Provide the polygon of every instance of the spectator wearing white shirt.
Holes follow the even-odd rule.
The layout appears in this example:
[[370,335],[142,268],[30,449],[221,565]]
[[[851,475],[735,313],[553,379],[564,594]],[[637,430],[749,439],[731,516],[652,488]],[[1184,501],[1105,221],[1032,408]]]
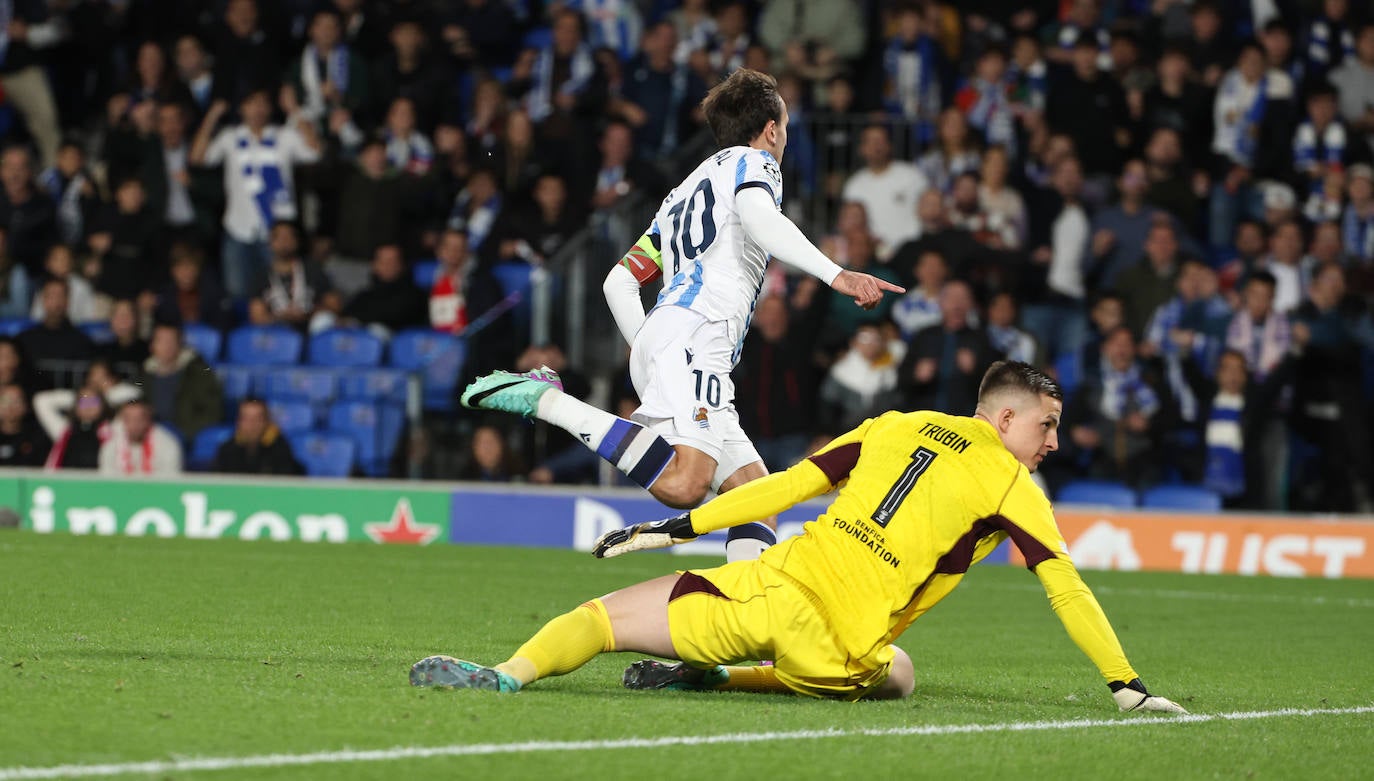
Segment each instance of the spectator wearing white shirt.
[[1257,268],[1268,272],[1275,280],[1274,311],[1285,315],[1291,314],[1306,297],[1313,273],[1313,262],[1304,262],[1302,229],[1296,221],[1289,220],[1276,227],[1270,237],[1269,244],[1270,252],[1258,261]]
[[881,243],[880,254],[885,258],[905,242],[919,237],[921,228],[914,216],[917,202],[929,185],[926,176],[912,163],[892,159],[892,146],[888,127],[876,124],[868,126],[863,132],[859,152],[866,166],[851,175],[843,190],[843,200],[860,202],[866,207],[871,230]]
[[175,476],[182,472],[183,459],[181,446],[176,437],[164,427],[154,422],[152,407],[141,398],[126,403],[120,411],[117,420],[121,425],[113,428],[109,437],[100,448],[98,460],[100,474],[115,476]]
[[1051,182],[1059,207],[1048,222],[1047,242],[1034,249],[1031,256],[1033,265],[1044,270],[1044,286],[1036,291],[1038,295],[1028,301],[1023,311],[1023,323],[1041,345],[1043,360],[1052,360],[1061,354],[1079,351],[1086,337],[1084,268],[1089,249],[1090,225],[1087,212],[1081,202],[1083,183],[1082,169],[1077,158],[1070,156],[1060,160],[1054,167]]
[[234,298],[242,298],[249,294],[252,280],[267,267],[269,260],[268,234],[272,225],[281,220],[295,220],[297,212],[291,167],[297,163],[312,163],[319,159],[321,146],[313,125],[299,114],[299,107],[286,98],[283,102],[289,118],[286,126],[270,125],[271,103],[268,91],[260,89],[249,93],[240,103],[241,124],[224,129],[211,139],[214,129],[227,110],[227,103],[218,100],[212,105],[193,143],[190,156],[192,164],[210,166],[223,165],[226,206],[223,221],[225,233],[220,254],[227,293]]

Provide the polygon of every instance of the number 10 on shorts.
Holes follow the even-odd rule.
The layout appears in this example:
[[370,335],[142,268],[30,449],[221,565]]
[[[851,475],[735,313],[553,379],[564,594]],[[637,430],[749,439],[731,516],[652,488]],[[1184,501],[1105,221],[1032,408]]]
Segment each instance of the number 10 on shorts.
[[709,407],[719,408],[721,399],[721,381],[718,375],[712,374],[697,369],[692,371],[695,378],[695,395],[698,400],[706,403]]

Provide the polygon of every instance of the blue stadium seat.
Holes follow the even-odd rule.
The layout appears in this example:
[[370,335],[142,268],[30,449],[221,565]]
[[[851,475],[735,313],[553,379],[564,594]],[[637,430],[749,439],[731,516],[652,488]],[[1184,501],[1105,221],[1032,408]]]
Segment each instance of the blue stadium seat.
[[80,324],[78,327],[89,339],[98,344],[113,342],[115,337],[108,322],[89,322]]
[[332,405],[329,410],[328,429],[333,433],[350,435],[357,445],[357,461],[365,474],[376,476],[385,475],[392,457],[399,443],[400,435],[404,425],[404,411],[398,406],[358,401],[340,401]]
[[0,336],[14,336],[34,325],[34,321],[26,318],[4,318],[0,320]]
[[1200,512],[1217,512],[1221,510],[1222,500],[1220,495],[1205,487],[1189,485],[1165,485],[1153,487],[1142,492],[1141,507],[1152,509],[1188,510]]
[[213,364],[219,362],[223,341],[223,335],[218,329],[201,323],[191,323],[184,326],[184,343],[190,347],[208,363]]
[[303,340],[300,333],[288,328],[275,326],[244,326],[229,333],[226,358],[229,363],[248,364],[293,365],[299,362]]
[[327,369],[293,369],[271,371],[262,376],[255,389],[264,398],[278,400],[300,400],[317,405],[327,404],[337,397],[340,377],[338,372]]
[[235,428],[234,424],[219,424],[202,429],[195,437],[190,449],[188,457],[188,467],[193,470],[202,471],[209,469],[220,446],[234,435]]
[[457,402],[456,392],[466,354],[466,342],[458,337],[426,329],[413,329],[398,333],[392,338],[390,361],[392,367],[421,373],[425,409],[431,411],[450,411],[456,408]]
[[344,399],[403,405],[407,402],[409,373],[398,369],[369,369],[367,370],[346,372],[339,379],[339,397]]
[[1135,491],[1124,484],[1110,481],[1092,480],[1080,480],[1068,483],[1059,490],[1055,498],[1056,503],[1094,505],[1107,506],[1120,509],[1136,508],[1140,502]]
[[258,367],[249,365],[219,364],[214,369],[222,384],[223,396],[230,408],[236,407],[238,401],[256,393],[254,385]]
[[492,273],[502,289],[504,295],[509,295],[515,292],[520,292],[522,296],[521,306],[528,306],[531,298],[532,284],[531,278],[532,268],[529,264],[522,261],[507,261],[495,264],[492,268]]
[[362,328],[333,328],[315,334],[310,341],[310,363],[317,366],[344,367],[375,367],[381,364],[384,345],[381,339]]
[[1058,382],[1066,398],[1075,393],[1082,381],[1081,375],[1080,356],[1075,352],[1061,353],[1054,361],[1054,367]]
[[356,446],[352,438],[343,435],[315,432],[307,432],[291,439],[293,452],[310,477],[347,477],[351,474],[356,450]]
[[284,434],[290,435],[308,431],[314,428],[315,420],[315,414],[314,409],[308,401],[273,400],[267,403],[273,420]]
[[422,290],[427,291],[431,290],[438,272],[439,263],[436,259],[416,262],[413,267],[412,274],[414,284]]

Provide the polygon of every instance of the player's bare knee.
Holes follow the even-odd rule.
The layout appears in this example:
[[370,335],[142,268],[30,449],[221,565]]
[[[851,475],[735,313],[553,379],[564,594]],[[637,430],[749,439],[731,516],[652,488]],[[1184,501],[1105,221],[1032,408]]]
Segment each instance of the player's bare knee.
[[870,693],[865,699],[901,699],[911,696],[914,691],[914,666],[908,654],[901,649],[894,646],[895,655],[889,669],[889,674],[882,684]]

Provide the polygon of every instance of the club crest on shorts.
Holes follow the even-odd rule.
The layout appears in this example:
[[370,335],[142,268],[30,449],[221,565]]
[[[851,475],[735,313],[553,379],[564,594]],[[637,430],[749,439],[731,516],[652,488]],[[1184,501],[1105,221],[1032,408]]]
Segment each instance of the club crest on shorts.
[[693,419],[701,429],[708,429],[710,424],[709,423],[707,408],[703,406],[697,408],[694,414]]

